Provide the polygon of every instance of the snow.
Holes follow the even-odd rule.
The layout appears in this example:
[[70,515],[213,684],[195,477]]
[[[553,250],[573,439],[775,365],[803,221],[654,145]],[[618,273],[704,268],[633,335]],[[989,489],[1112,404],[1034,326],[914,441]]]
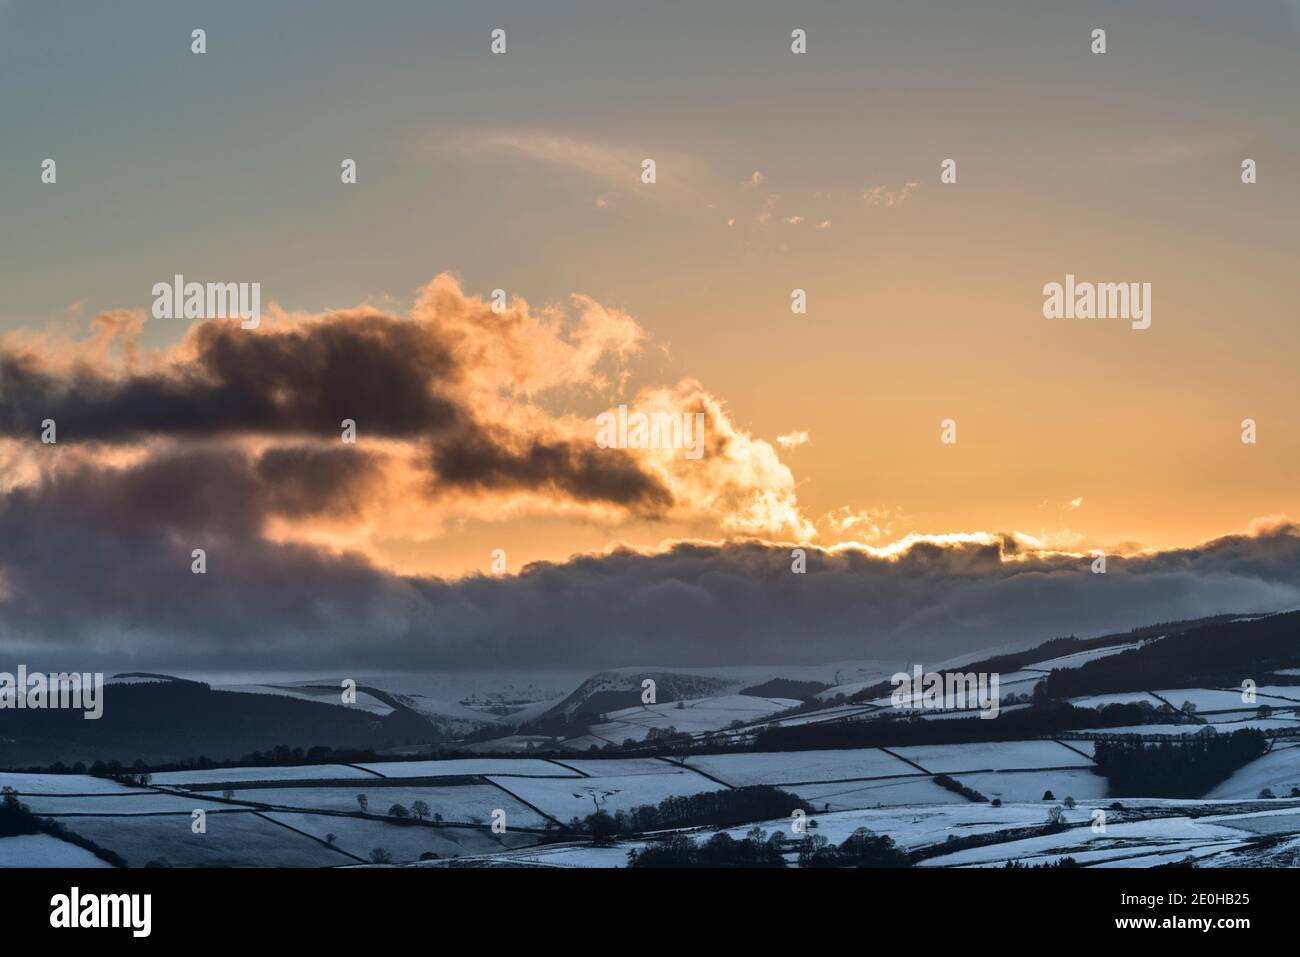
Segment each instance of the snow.
[[94,855],[91,851],[62,840],[52,835],[41,833],[0,838],[0,867],[17,868],[67,867],[72,868],[107,868],[113,866]]
[[1088,824],[1090,812],[1083,808],[1064,812],[1066,822],[1082,824],[1063,832],[962,850],[921,861],[922,866],[936,867],[978,864],[999,864],[1006,861],[1043,856],[1075,856],[1081,851],[1099,851],[1122,846],[1127,853],[1135,854],[1146,848],[1156,853],[1173,845],[1175,854],[1182,857],[1194,846],[1217,842],[1233,842],[1241,840],[1241,831],[1186,817],[1165,818],[1110,824],[1099,834]]
[[373,771],[386,778],[445,777],[499,775],[508,776],[530,776],[579,777],[578,773],[546,760],[534,758],[522,758],[502,757],[498,758],[463,758],[436,760],[404,761],[363,764],[358,767]]
[[816,808],[836,811],[882,807],[957,804],[969,804],[966,798],[941,787],[929,776],[919,775],[914,778],[798,785],[782,787],[787,791],[795,794]]
[[[1253,728],[1263,731],[1300,731],[1300,720],[1283,716],[1264,719],[1255,717],[1254,711],[1214,716],[1204,724],[1194,723],[1134,725],[1109,728],[1085,729],[1074,733],[1102,736],[1133,734],[1148,736],[1155,735],[1177,736],[1182,735],[1194,735],[1211,726],[1218,734],[1229,734],[1236,730]],[[1071,741],[1076,746],[1087,742]]]
[[1071,739],[1063,738],[1057,741],[1065,747],[1070,748],[1082,753],[1090,758],[1095,757],[1096,743],[1091,740]]
[[920,774],[918,769],[880,749],[870,748],[853,750],[744,753],[690,756],[686,761],[687,765],[734,786],[855,780]]
[[69,774],[0,772],[0,788],[12,786],[20,795],[51,794],[132,794],[141,793],[141,789],[127,786],[112,780],[88,775]]
[[1051,791],[1057,801],[1063,801],[1068,795],[1079,801],[1104,799],[1108,793],[1108,782],[1105,777],[1087,769],[1071,770],[994,772],[988,773],[962,773],[955,776],[957,780],[991,800],[997,798],[1005,802],[1028,802],[1040,800],[1045,792]]
[[135,789],[126,794],[107,794],[68,797],[44,795],[25,796],[20,799],[33,813],[52,816],[75,815],[189,813],[196,809],[212,810],[229,806],[220,802],[207,800],[200,795],[181,797],[158,792]]
[[[478,727],[495,723],[513,725],[547,710],[579,686],[590,673],[582,671],[526,671],[495,670],[433,673],[413,672],[359,674],[319,673],[226,673],[196,676],[214,687],[225,687],[240,690],[253,685],[299,686],[316,685],[338,688],[345,677],[355,680],[358,687],[369,687],[408,699],[404,704],[436,721]],[[489,707],[514,708],[513,713],[503,716],[490,713]]]
[[640,773],[565,780],[526,777],[506,778],[491,777],[492,781],[530,805],[566,824],[574,817],[584,819],[599,809],[612,813],[645,805],[656,805],[669,797],[684,796],[726,789],[693,771],[666,769],[660,774]]
[[1141,647],[1145,642],[1141,641],[1081,651],[1036,663],[1025,666],[1030,669],[1045,672],[1053,670],[1072,670],[1090,662]]
[[1238,828],[1253,834],[1267,835],[1300,833],[1300,810],[1293,806],[1288,808],[1282,808],[1242,814],[1217,815],[1200,819],[1212,823],[1221,823],[1226,826]]
[[206,833],[196,834],[191,831],[191,814],[80,817],[63,821],[69,829],[122,856],[131,867],[140,867],[155,859],[165,858],[172,866],[229,867],[321,867],[350,863],[351,859],[306,836],[297,834],[252,812],[235,811],[206,815]]
[[1252,704],[1242,701],[1242,690],[1201,688],[1154,689],[1083,697],[1070,699],[1076,707],[1099,708],[1109,704],[1146,702],[1158,709],[1166,703],[1180,711],[1185,701],[1189,701],[1196,706],[1197,712],[1248,711],[1252,712],[1265,705],[1275,708],[1300,708],[1300,687],[1280,686],[1267,686],[1256,689],[1257,701]]
[[368,693],[360,690],[356,691],[356,702],[346,704],[342,699],[342,688],[322,685],[306,687],[297,687],[251,684],[230,685],[212,686],[212,690],[219,691],[272,695],[351,708],[381,716],[392,714],[395,709]]
[[666,730],[670,728],[682,733],[698,734],[725,729],[734,722],[750,723],[802,704],[796,699],[766,698],[743,695],[723,695],[622,709],[604,715],[605,720],[591,726],[591,733],[595,736],[621,742],[627,739],[643,741],[652,729]]
[[[818,825],[807,833],[822,835],[832,843],[839,844],[859,828],[865,827],[875,833],[890,836],[901,848],[910,849],[942,843],[950,836],[961,837],[1040,825],[1046,820],[1046,808],[1040,804],[1014,804],[996,808],[988,804],[968,802],[958,797],[955,802],[941,805],[915,805],[811,814],[807,818]],[[758,825],[770,833],[781,830],[789,837],[794,837],[790,819],[774,819]],[[733,837],[741,838],[753,825],[728,829]],[[1089,811],[1078,809],[1066,813],[1087,820]],[[948,793],[934,786],[941,793]]]
[[350,813],[358,811],[357,794],[366,794],[369,813],[384,816],[393,805],[400,804],[408,809],[419,799],[430,807],[430,817],[440,814],[445,822],[481,824],[490,822],[492,810],[503,808],[514,825],[528,827],[545,827],[546,821],[542,816],[493,785],[469,784],[450,786],[373,786],[362,781],[353,786],[335,787],[254,788],[235,791],[234,799],[278,807]]
[[[510,820],[507,812],[507,831],[497,835],[488,829],[401,825],[355,817],[304,813],[269,812],[265,815],[268,819],[325,842],[329,834],[335,835],[333,846],[355,858],[369,861],[372,850],[378,848],[388,852],[395,863],[414,861],[423,853],[433,853],[445,858],[471,854],[479,855],[537,843],[537,836],[525,832],[509,830]],[[341,856],[337,863],[349,863]]]
[[823,723],[828,721],[852,719],[867,716],[878,711],[877,707],[865,705],[846,705],[829,707],[796,715],[775,719],[770,723],[775,726],[787,727]]
[[152,784],[172,787],[187,786],[199,786],[238,782],[280,781],[336,779],[369,779],[375,776],[351,766],[336,764],[322,765],[282,766],[202,769],[154,773],[149,777]]
[[987,770],[1012,770],[1069,767],[1091,767],[1092,763],[1089,759],[1052,740],[1031,740],[1025,741],[977,743],[955,745],[913,746],[888,749],[903,758],[913,762],[932,773],[952,773]]
[[1270,751],[1236,771],[1232,775],[1209,792],[1206,797],[1214,799],[1243,798],[1255,798],[1263,788],[1269,788],[1279,797],[1286,797],[1293,788],[1300,788],[1300,748],[1287,748]]
[[[523,850],[509,851],[488,857],[473,858],[476,864],[490,865],[507,862],[515,866],[526,866],[572,868],[619,868],[627,866],[627,855],[630,850],[644,847],[648,843],[643,841],[630,841],[607,847],[597,847],[588,843],[547,845]],[[442,866],[437,862],[420,862],[414,866]]]
[[557,759],[556,763],[573,769],[584,775],[595,776],[644,774],[659,774],[679,768],[673,761],[650,757],[635,758],[605,759]]
[[1220,854],[1244,846],[1246,842],[1223,841],[1189,846],[1174,851],[1107,860],[1093,865],[1099,868],[1115,868],[1154,867],[1181,862],[1189,858],[1200,859]]
[[1243,692],[1239,690],[1226,690],[1199,688],[1179,688],[1177,689],[1151,689],[1154,695],[1165,700],[1176,709],[1182,710],[1183,702],[1190,701],[1195,707],[1197,713],[1230,711],[1253,711],[1264,704],[1273,707],[1300,707],[1300,701],[1278,697],[1271,697],[1262,689],[1257,689],[1257,700],[1253,705],[1243,701]]

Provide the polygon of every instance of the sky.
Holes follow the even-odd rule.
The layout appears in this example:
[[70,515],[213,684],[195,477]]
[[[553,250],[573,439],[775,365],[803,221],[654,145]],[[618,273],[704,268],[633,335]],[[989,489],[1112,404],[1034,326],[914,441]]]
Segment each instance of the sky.
[[[17,652],[289,663],[306,652],[436,664],[508,657],[526,661],[867,656],[914,644],[942,651],[1207,613],[1300,605],[1293,518],[1300,516],[1296,256],[1300,4],[1288,2],[734,4],[77,3],[0,1],[0,468],[0,638]],[[262,323],[153,317],[154,285],[179,274],[195,282],[260,282]],[[705,451],[598,447],[596,416],[616,407],[705,416]],[[1043,317],[1045,283],[1079,281],[1150,284],[1151,323]],[[826,574],[815,587],[790,570],[797,546]],[[38,441],[46,417],[58,423],[57,444]],[[210,557],[203,577],[188,566],[197,547]],[[1112,560],[1107,579],[1090,571],[1096,553]],[[356,421],[357,443],[340,441],[342,419]],[[791,52],[793,29],[806,30],[807,52]],[[505,30],[505,53],[490,52],[492,30]]]

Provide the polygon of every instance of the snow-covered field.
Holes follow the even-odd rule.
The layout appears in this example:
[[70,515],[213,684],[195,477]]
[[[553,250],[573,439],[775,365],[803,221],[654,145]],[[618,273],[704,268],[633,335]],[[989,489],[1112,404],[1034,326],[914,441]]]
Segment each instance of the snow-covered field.
[[637,773],[576,779],[563,779],[528,777],[491,777],[493,782],[526,803],[535,807],[560,822],[567,823],[574,817],[584,818],[598,810],[614,813],[620,810],[626,811],[642,805],[657,804],[669,797],[691,795],[725,788],[694,771],[666,767],[658,774]]
[[837,751],[810,751],[700,755],[687,758],[686,764],[732,786],[763,784],[785,784],[866,779],[917,774],[923,772],[884,750],[873,748]]
[[1085,767],[1080,769],[971,773],[956,774],[957,780],[992,800],[996,798],[1006,802],[1040,801],[1044,794],[1050,792],[1056,800],[1064,801],[1067,796],[1080,800],[1105,798],[1109,792],[1106,778]]
[[1300,748],[1274,749],[1239,770],[1211,791],[1206,797],[1218,799],[1243,798],[1255,798],[1263,789],[1268,788],[1278,797],[1286,797],[1294,787],[1300,789]]
[[[1045,821],[1048,806],[1041,803],[1009,804],[1000,808],[959,800],[934,807],[916,805],[854,810],[810,815],[808,819],[816,823],[815,832],[837,845],[859,828],[865,827],[875,833],[888,835],[901,847],[909,849],[944,843],[949,839],[1039,825]],[[780,830],[790,835],[792,822],[786,818],[762,822],[759,826],[770,832]],[[727,829],[733,837],[741,838],[753,825]],[[1070,813],[1075,820],[1088,820],[1089,812],[1081,807]]]
[[1070,856],[1081,862],[1123,858],[1135,858],[1155,853],[1177,860],[1206,848],[1214,853],[1244,845],[1247,839],[1241,830],[1224,825],[1186,817],[1157,818],[1141,821],[1109,824],[1100,832],[1090,826],[1089,810],[1078,808],[1064,812],[1066,823],[1076,825],[1063,832],[961,850],[922,861],[922,866],[1000,866],[1011,860],[1033,863]]
[[493,774],[517,776],[561,777],[577,777],[578,773],[557,763],[541,759],[503,757],[499,758],[473,758],[417,761],[382,762],[357,766],[385,778],[450,777],[480,776]]
[[126,794],[101,794],[86,796],[59,796],[39,795],[25,796],[20,799],[33,813],[55,817],[67,815],[98,814],[123,814],[189,813],[196,809],[213,810],[222,808],[221,802],[208,800],[201,794],[190,796],[175,796],[157,792],[136,789]]
[[[1206,723],[1151,724],[1104,728],[1085,729],[1076,733],[1103,736],[1135,734],[1142,736],[1171,736],[1194,735],[1212,726],[1216,732],[1226,734],[1241,729],[1251,728],[1269,732],[1287,732],[1294,733],[1300,731],[1300,717],[1276,716],[1268,718],[1257,718],[1254,712],[1238,712],[1217,716],[1203,716]],[[1072,746],[1085,742],[1071,741]]]
[[783,788],[808,802],[817,809],[834,811],[897,806],[964,804],[968,802],[964,797],[941,787],[929,776],[919,775],[905,779],[888,779],[869,781],[835,782],[792,785]]
[[1036,671],[1047,672],[1053,670],[1069,670],[1077,668],[1092,661],[1107,657],[1140,647],[1144,642],[1132,642],[1124,644],[1082,651],[1034,663],[1026,668]]
[[[1139,866],[1194,860],[1210,866],[1245,861],[1300,862],[1300,793],[1300,686],[1263,685],[1251,701],[1235,688],[1157,688],[1072,699],[1079,707],[1138,701],[1160,711],[1192,705],[1187,722],[1075,731],[1062,738],[855,749],[675,754],[645,746],[612,756],[591,749],[671,731],[743,747],[771,723],[793,728],[826,722],[943,721],[970,716],[970,712],[916,712],[904,718],[888,699],[836,705],[833,697],[879,683],[906,666],[880,662],[847,662],[814,668],[656,669],[662,688],[698,697],[591,714],[597,700],[624,703],[635,698],[593,695],[636,688],[645,669],[527,678],[504,685],[468,676],[357,676],[359,706],[378,716],[406,707],[453,727],[502,725],[497,742],[460,745],[485,756],[282,767],[241,767],[155,773],[143,788],[82,774],[0,772],[0,787],[12,787],[29,809],[123,856],[131,865],[321,867],[385,862],[431,867],[467,858],[482,866],[624,867],[628,851],[658,838],[647,834],[598,848],[566,826],[599,810],[618,812],[682,797],[758,785],[780,786],[811,805],[810,832],[838,844],[860,827],[888,835],[926,867],[998,867],[1009,861],[1046,864],[1067,856],[1088,867]],[[1097,738],[1130,733],[1153,737],[1204,733],[1207,726],[1221,734],[1252,727],[1268,734],[1273,748],[1197,800],[1115,798],[1094,762]],[[0,865],[37,862],[101,867],[105,862],[54,836],[0,839]],[[302,676],[228,677],[214,687],[334,701],[336,679]],[[1000,677],[1001,695],[1029,693],[1051,669],[1071,669],[1143,644],[1130,642],[1041,661]],[[800,701],[741,692],[776,678],[832,684],[821,707],[775,719]],[[590,734],[560,742],[541,733],[555,724],[512,730],[562,704],[565,719],[590,723]],[[429,805],[428,821],[387,816],[394,804],[409,810],[417,801]],[[798,841],[789,819],[759,825]],[[807,687],[776,683],[761,691],[805,695]],[[207,811],[207,833],[192,833],[192,811]],[[1090,826],[1098,807],[1109,815],[1104,831]],[[417,741],[384,754],[423,754]],[[1044,825],[1059,812],[1067,828],[1053,832]],[[690,834],[705,840],[714,828],[696,828]],[[797,859],[796,844],[786,844],[787,860]],[[489,826],[504,814],[504,834]],[[753,824],[728,829],[741,838]],[[1030,705],[1004,705],[1003,714]],[[915,727],[926,736],[941,729]]]
[[591,725],[590,735],[608,742],[644,741],[653,729],[664,731],[673,730],[680,733],[698,734],[725,729],[734,722],[749,723],[797,706],[802,702],[793,699],[763,698],[747,695],[722,695],[618,710],[604,715],[605,720]]
[[376,776],[348,765],[330,764],[280,767],[223,768],[155,773],[150,778],[151,784],[178,787],[200,787],[231,782],[252,783],[264,781],[285,781],[339,779],[368,779]]
[[23,773],[0,771],[0,788],[12,787],[21,795],[46,794],[65,794],[69,795],[88,794],[136,794],[139,790],[108,779],[79,774]]
[[99,816],[63,820],[69,829],[122,856],[133,867],[140,867],[152,861],[164,860],[173,866],[226,867],[324,867],[356,862],[350,858],[310,837],[296,833],[255,813],[241,811],[207,815],[206,833],[193,834],[191,814],[187,813],[152,816]]
[[112,865],[96,856],[90,851],[48,834],[28,834],[0,838],[0,866],[17,868],[32,867],[106,868]]
[[[1261,838],[1300,835],[1300,800],[1284,799],[1300,782],[1300,746],[1279,745],[1197,801],[1126,799],[1114,811],[1105,778],[1093,772],[1090,740],[1032,740],[973,744],[770,753],[738,752],[673,759],[646,757],[540,759],[507,757],[381,762],[372,765],[225,769],[154,775],[150,788],[136,788],[84,775],[3,773],[0,786],[14,787],[35,813],[57,815],[64,826],[139,866],[159,859],[176,866],[354,866],[380,859],[411,864],[430,854],[441,860],[468,857],[483,865],[618,867],[625,865],[627,851],[650,840],[642,837],[606,848],[575,840],[562,826],[599,809],[614,812],[685,796],[757,784],[779,785],[811,804],[814,832],[838,843],[859,827],[867,827],[922,855],[923,866],[988,867],[1011,861],[1050,862],[1066,855],[1087,866],[1146,866],[1193,857],[1212,864],[1265,853]],[[6,864],[49,851],[51,863],[79,851],[52,839],[0,845]],[[404,822],[384,818],[394,803],[408,808],[418,799],[430,806],[430,821]],[[1069,828],[1061,833],[1024,833],[1046,823],[1049,811],[1072,798],[1077,807],[1060,809]],[[1001,807],[965,796],[935,782],[944,773]],[[1093,808],[1113,815],[1104,833],[1089,827]],[[207,833],[193,834],[191,810],[207,810]],[[980,846],[946,849],[945,840],[982,836]],[[791,821],[776,820],[761,826],[794,837]],[[490,829],[496,811],[504,812],[505,834]],[[241,780],[228,800],[212,790]],[[356,794],[368,795],[367,812],[360,813]],[[180,786],[205,789],[183,794],[167,793]],[[1268,786],[1278,800],[1255,799]],[[730,829],[738,837],[750,827]]]
[[1051,740],[1021,741],[890,748],[891,752],[931,773],[953,774],[962,772],[1019,770],[1066,767],[1087,767],[1091,765],[1090,759],[1063,745]]
[[418,860],[421,854],[430,853],[446,858],[470,854],[485,854],[536,843],[538,838],[526,832],[509,830],[499,835],[485,828],[437,828],[396,824],[346,816],[277,812],[269,812],[264,816],[269,820],[328,844],[342,852],[369,861],[375,848],[384,851],[396,863]]
[[355,812],[359,809],[358,795],[365,795],[370,814],[386,815],[395,804],[410,810],[415,801],[422,801],[428,806],[430,820],[436,815],[448,823],[484,824],[490,821],[493,809],[504,809],[513,825],[523,827],[544,827],[546,822],[544,817],[495,786],[479,784],[452,786],[377,787],[359,783],[354,786],[271,788],[240,789],[235,791],[233,800],[273,806],[345,813]]

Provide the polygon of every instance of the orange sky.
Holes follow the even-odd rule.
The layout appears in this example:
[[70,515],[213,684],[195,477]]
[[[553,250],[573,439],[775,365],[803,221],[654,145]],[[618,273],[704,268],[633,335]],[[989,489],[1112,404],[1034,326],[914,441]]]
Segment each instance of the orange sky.
[[[881,546],[910,534],[1019,532],[1069,550],[1178,547],[1245,528],[1259,516],[1298,515],[1300,299],[1293,281],[1298,200],[1286,163],[1296,151],[1297,17],[1285,4],[1176,17],[1173,7],[1104,10],[1111,50],[1090,53],[1091,19],[1063,6],[1029,18],[1012,2],[930,15],[904,4],[875,11],[809,8],[809,53],[789,53],[790,12],[761,3],[745,21],[702,13],[686,32],[647,13],[552,19],[516,10],[520,41],[506,58],[473,57],[451,41],[467,23],[376,25],[342,14],[306,48],[263,53],[241,18],[209,28],[235,38],[210,72],[158,40],[175,25],[161,12],[146,35],[98,41],[114,24],[88,17],[86,53],[53,88],[24,53],[11,67],[37,99],[14,106],[13,135],[61,161],[58,185],[5,178],[6,344],[67,354],[95,316],[147,316],[151,284],[180,272],[201,280],[259,280],[287,324],[362,305],[409,320],[434,276],[451,274],[477,309],[500,287],[526,322],[510,336],[484,322],[460,341],[477,381],[457,384],[457,397],[522,450],[531,434],[563,437],[579,463],[591,452],[595,415],[622,402],[707,402],[729,450],[695,464],[635,455],[672,490],[674,506],[646,514],[554,490],[469,486],[430,495],[417,441],[380,445],[361,423],[362,446],[393,457],[352,512],[274,522],[274,535],[361,550],[387,568],[454,575],[489,569],[494,548],[506,549],[510,569],[615,545],[742,536]],[[1151,283],[1152,326],[1138,332],[1119,320],[1045,320],[1042,287],[1070,273],[1086,281]],[[178,134],[165,119],[193,106],[221,117],[221,141],[264,144],[256,164],[234,162],[205,135]],[[151,319],[127,332],[138,360],[166,364],[184,353],[185,324]],[[37,474],[29,449],[5,447],[11,482]],[[140,60],[172,79],[143,91],[121,63]],[[33,9],[12,32],[38,53],[45,34]],[[114,105],[139,98],[143,127],[128,133]],[[127,375],[126,352],[91,358],[110,379]],[[195,222],[155,220],[141,210],[189,209]],[[358,160],[358,184],[338,183],[339,157]],[[1240,182],[1244,157],[1258,161],[1258,183]],[[957,421],[957,444],[940,443],[942,420]],[[807,314],[790,313],[794,288],[807,291]],[[1244,418],[1257,420],[1257,444],[1240,442]],[[70,113],[64,82],[90,98]],[[640,181],[643,159],[656,159],[657,182]],[[940,181],[943,160],[956,160],[957,182]],[[789,448],[775,439],[800,431],[809,441]],[[556,51],[582,48],[580,71]]]

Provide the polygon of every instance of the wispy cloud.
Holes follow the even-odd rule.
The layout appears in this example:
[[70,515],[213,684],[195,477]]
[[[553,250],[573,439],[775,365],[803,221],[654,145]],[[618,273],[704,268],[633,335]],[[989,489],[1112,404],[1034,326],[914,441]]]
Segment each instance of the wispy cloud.
[[518,132],[494,131],[468,134],[439,142],[438,147],[468,154],[495,155],[550,165],[583,175],[607,187],[634,190],[641,187],[642,162],[647,158],[655,161],[659,178],[677,188],[660,192],[681,194],[680,186],[693,185],[698,173],[698,165],[695,160],[677,151],[650,145],[633,145],[546,132]]
[[885,185],[870,186],[862,191],[861,198],[870,205],[888,208],[903,204],[918,189],[920,184],[916,181],[908,181],[899,186]]

